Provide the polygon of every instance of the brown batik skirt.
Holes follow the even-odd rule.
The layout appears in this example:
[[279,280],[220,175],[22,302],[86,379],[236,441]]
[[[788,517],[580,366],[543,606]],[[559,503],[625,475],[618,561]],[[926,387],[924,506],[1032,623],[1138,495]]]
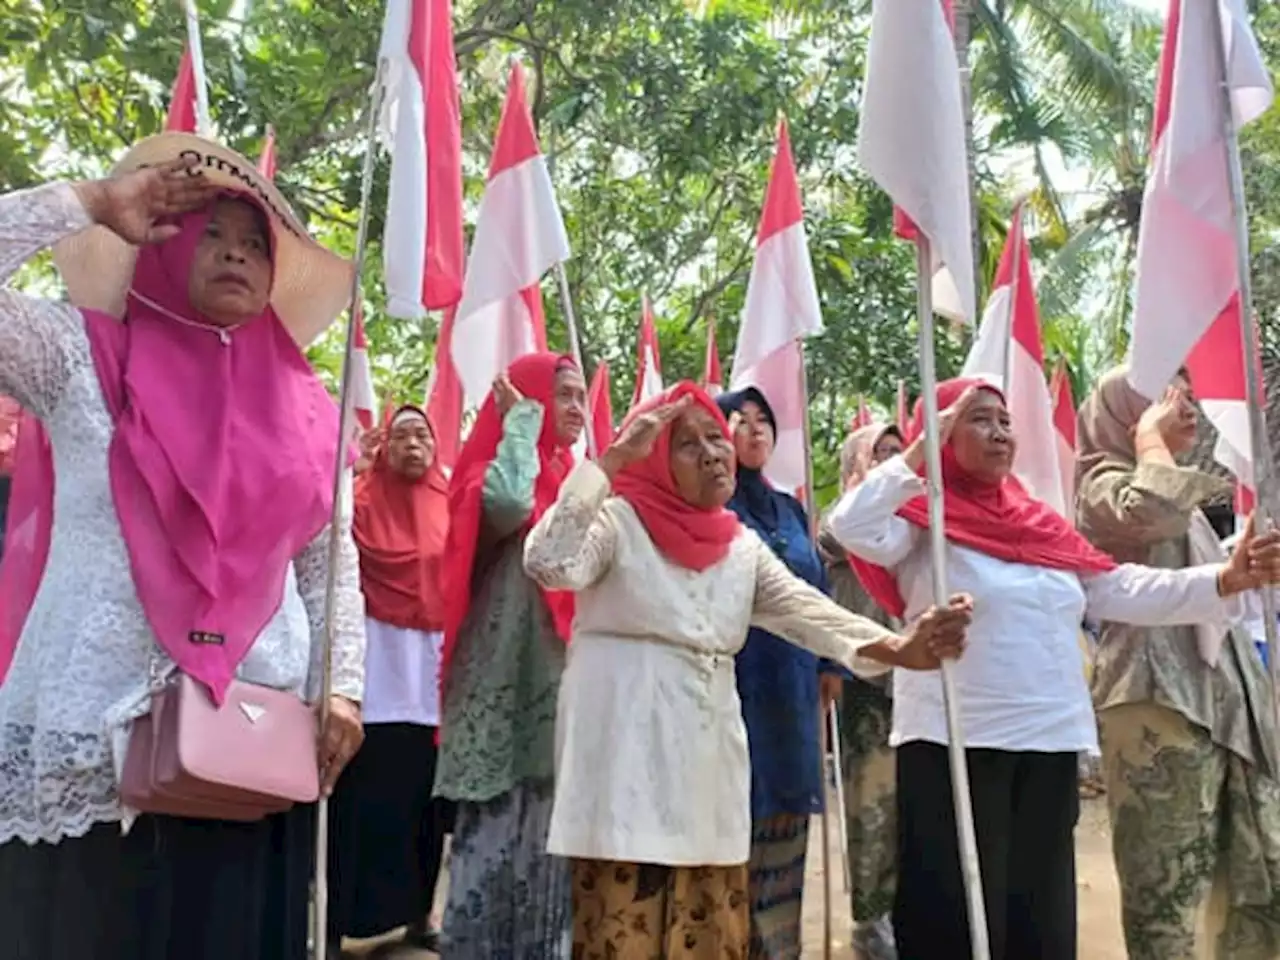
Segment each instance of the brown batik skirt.
[[748,868],[746,864],[724,867],[679,867],[594,860],[572,861],[573,960],[746,960],[749,934]]

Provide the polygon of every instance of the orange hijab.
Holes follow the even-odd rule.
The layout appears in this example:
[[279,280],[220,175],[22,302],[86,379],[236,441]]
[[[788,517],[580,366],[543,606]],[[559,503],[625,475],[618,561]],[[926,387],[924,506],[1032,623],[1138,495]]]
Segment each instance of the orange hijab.
[[[448,483],[435,461],[421,478],[412,481],[390,468],[385,438],[372,466],[356,480],[353,533],[360,554],[362,585],[368,616],[393,626],[424,631],[440,631],[444,625],[444,607],[441,590],[441,565],[448,529]],[[408,404],[397,409],[391,423],[405,413],[421,416],[434,438],[437,432],[424,410]]]

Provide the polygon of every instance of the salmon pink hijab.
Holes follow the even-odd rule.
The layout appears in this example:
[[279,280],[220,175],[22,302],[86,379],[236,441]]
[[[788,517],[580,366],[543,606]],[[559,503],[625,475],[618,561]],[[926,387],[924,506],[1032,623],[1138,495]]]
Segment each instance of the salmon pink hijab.
[[[106,404],[115,424],[108,452],[110,485],[139,600],[158,643],[181,670],[208,687],[219,704],[242,659],[281,605],[290,562],[326,526],[332,506],[332,474],[338,427],[337,408],[272,309],[221,335],[203,324],[188,299],[188,280],[199,243],[212,216],[213,206],[181,217],[177,236],[139,251],[123,323],[98,311],[83,311],[92,357]],[[52,458],[33,461],[40,471],[33,490],[53,490]],[[37,552],[47,550],[53,517],[40,518]],[[12,584],[0,584],[7,601]]]
[[[390,437],[385,437],[371,467],[356,480],[353,532],[360,555],[362,587],[368,616],[394,626],[428,632],[441,630],[445,618],[440,583],[448,525],[448,482],[434,459],[424,474],[415,480],[397,473],[390,465],[387,449]],[[403,417],[420,417],[435,438],[436,431],[424,409],[411,405],[399,407],[391,419],[391,427]]]
[[[723,560],[741,527],[737,515],[725,507],[708,510],[691,505],[678,492],[670,465],[672,432],[675,424],[673,420],[665,428],[647,457],[621,469],[613,481],[614,492],[630,503],[659,552],[672,563],[690,570],[702,571]],[[727,421],[717,405],[705,391],[691,382],[684,381],[632,409],[619,430],[619,435],[638,417],[687,396],[714,417],[727,438],[729,434]]]
[[[1010,562],[1084,574],[1108,572],[1116,567],[1114,559],[1091,545],[1069,522],[1043,501],[1033,498],[1011,474],[998,484],[987,483],[962,469],[949,442],[942,449],[945,534],[949,542]],[[854,557],[850,560],[865,589],[882,608],[900,619],[905,614],[905,604],[895,577],[886,569]],[[970,386],[987,390],[1003,398],[1003,394],[982,380],[957,378],[939,383],[936,394],[939,411],[949,408]],[[898,515],[922,530],[929,527],[927,498],[919,495],[900,507]],[[918,400],[905,440],[908,446],[923,433],[923,402]]]
[[[449,490],[450,527],[444,552],[448,559],[443,578],[446,634],[442,657],[441,681],[444,685],[459,631],[470,609],[477,563],[477,546],[481,532],[484,477],[497,452],[504,427],[491,390],[482,405],[452,473]],[[527,532],[555,501],[563,482],[573,465],[571,450],[558,439],[553,409],[557,374],[562,369],[578,370],[572,358],[545,352],[520,357],[507,368],[507,376],[522,397],[540,402],[546,410],[537,444],[541,468],[534,487],[534,507],[521,533]],[[573,592],[540,589],[558,637],[568,643],[574,614]]]

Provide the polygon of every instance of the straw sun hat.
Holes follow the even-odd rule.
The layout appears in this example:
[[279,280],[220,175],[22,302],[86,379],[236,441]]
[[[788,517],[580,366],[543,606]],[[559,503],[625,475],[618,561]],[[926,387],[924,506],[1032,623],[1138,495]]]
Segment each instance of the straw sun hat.
[[[260,174],[255,164],[224,146],[186,133],[162,133],[137,142],[113,169],[113,176],[187,156],[199,158],[198,169],[208,181],[229,191],[251,195],[266,210],[274,233],[274,276],[270,302],[296,342],[305,347],[316,339],[349,303],[354,273],[352,262],[329,251],[312,239],[276,186]],[[54,259],[66,285],[70,301],[77,307],[102,311],[119,318],[124,315],[127,292],[132,281],[137,249],[104,226],[96,225],[60,241],[53,250]]]

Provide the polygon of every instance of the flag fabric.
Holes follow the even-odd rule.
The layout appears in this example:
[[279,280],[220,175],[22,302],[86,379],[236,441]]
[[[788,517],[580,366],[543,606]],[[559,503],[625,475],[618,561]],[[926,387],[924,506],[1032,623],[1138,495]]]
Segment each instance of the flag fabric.
[[969,172],[959,69],[949,17],[950,3],[943,0],[874,0],[857,154],[864,169],[892,199],[897,210],[895,222],[899,235],[912,239],[921,234],[930,241],[933,305],[937,313],[958,321],[973,322],[976,311],[972,241]]
[[905,379],[899,379],[897,390],[896,426],[904,438],[907,434],[908,427],[910,420],[910,412]]
[[451,357],[451,344],[456,311],[453,307],[446,309],[440,327],[436,345],[435,358],[427,388],[426,411],[435,431],[437,460],[446,471],[451,472],[461,448],[463,415],[464,409],[462,388]]
[[707,344],[704,364],[703,387],[713,397],[722,392],[724,383],[716,338],[715,325],[714,320],[709,318],[707,325]]
[[165,132],[197,133],[197,96],[195,71],[190,48],[185,47],[181,57],[178,72],[171,90],[170,102],[164,128]]
[[360,428],[364,430],[372,429],[377,421],[377,407],[362,311],[357,308],[352,356],[351,384],[350,388],[355,419]]
[[1019,444],[1013,472],[1032,495],[1049,504],[1065,517],[1070,508],[1063,487],[1054,420],[1054,407],[1045,375],[1041,332],[1028,244],[1021,228],[1022,212],[1020,206],[1015,212],[979,330],[962,371],[962,376],[981,378],[1003,390]]
[[1057,453],[1064,501],[1067,506],[1067,519],[1074,521],[1075,509],[1075,467],[1078,448],[1077,439],[1077,414],[1070,379],[1064,364],[1058,363],[1050,382],[1050,390],[1053,400],[1053,416],[1057,445]]
[[385,98],[380,119],[380,136],[390,151],[392,159],[383,247],[389,315],[414,320],[429,310],[453,307],[462,296],[464,266],[461,119],[450,0],[387,0],[380,53],[383,62]]
[[646,295],[642,299],[642,311],[638,342],[638,364],[632,404],[634,406],[659,395],[663,390],[659,344],[651,306]]
[[268,125],[261,153],[258,162],[259,171],[266,179],[273,180],[277,172],[275,131],[273,126]]
[[748,282],[746,301],[733,362],[730,387],[735,390],[754,385],[765,395],[773,409],[777,425],[774,453],[765,468],[765,475],[777,488],[789,492],[800,490],[806,483],[808,453],[804,440],[807,405],[802,338],[823,332],[820,305],[805,233],[800,192],[786,119],[779,119],[778,140],[757,237],[756,254]]
[[[1230,186],[1221,70],[1225,67],[1233,124],[1237,130],[1266,112],[1273,98],[1272,84],[1251,29],[1243,0],[1171,0],[1160,63],[1152,137],[1152,164],[1145,191],[1138,245],[1130,381],[1146,397],[1158,398],[1179,369],[1185,365],[1203,410],[1220,434],[1215,456],[1247,484],[1252,483],[1252,458],[1245,389],[1243,339],[1234,213]],[[1226,50],[1217,50],[1214,17],[1218,17]]]
[[871,411],[866,401],[865,395],[859,394],[858,408],[851,425],[854,430],[872,425],[874,421]]
[[469,407],[479,405],[497,375],[519,356],[545,348],[546,338],[539,282],[547,271],[570,256],[569,244],[546,163],[538,142],[526,98],[523,75],[518,65],[513,65],[485,190],[478,215],[450,352]]
[[588,394],[589,407],[592,419],[592,430],[595,449],[598,456],[606,450],[614,439],[614,423],[611,402],[609,368],[607,362],[601,361],[597,366],[590,384]]

